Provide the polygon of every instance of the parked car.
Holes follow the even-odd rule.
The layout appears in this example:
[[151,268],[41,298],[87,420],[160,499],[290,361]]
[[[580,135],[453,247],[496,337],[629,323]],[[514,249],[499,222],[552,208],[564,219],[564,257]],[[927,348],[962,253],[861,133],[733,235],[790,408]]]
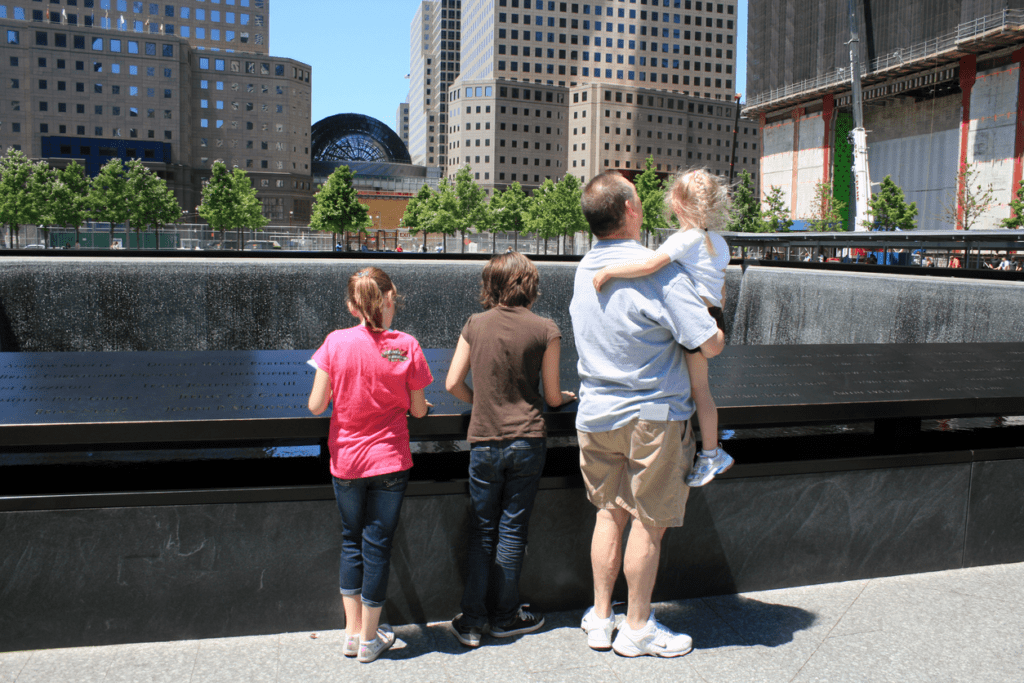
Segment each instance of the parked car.
[[244,250],[279,250],[283,248],[281,246],[276,240],[250,240],[245,243]]

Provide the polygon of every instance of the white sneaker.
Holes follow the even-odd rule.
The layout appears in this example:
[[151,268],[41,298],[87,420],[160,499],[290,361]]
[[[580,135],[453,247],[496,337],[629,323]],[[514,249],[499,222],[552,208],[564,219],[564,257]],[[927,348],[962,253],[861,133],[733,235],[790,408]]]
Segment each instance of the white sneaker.
[[719,446],[713,456],[698,455],[689,475],[684,479],[688,487],[700,487],[710,482],[715,476],[724,472],[731,468],[734,463],[734,459]]
[[347,657],[357,657],[359,653],[360,635],[356,633],[356,635],[344,635],[343,655]]
[[357,660],[362,663],[369,663],[375,661],[380,655],[391,647],[395,641],[395,635],[388,624],[381,624],[377,631],[376,638],[370,641],[364,641],[360,643]]
[[617,654],[627,657],[633,657],[647,655],[662,657],[677,657],[689,653],[692,649],[692,640],[690,636],[674,632],[657,622],[652,609],[647,623],[640,629],[634,631],[625,623],[620,626],[612,647]]
[[590,648],[600,651],[606,651],[612,648],[612,636],[616,625],[614,613],[606,619],[597,618],[594,608],[590,607],[585,613],[580,626],[587,634],[587,643]]

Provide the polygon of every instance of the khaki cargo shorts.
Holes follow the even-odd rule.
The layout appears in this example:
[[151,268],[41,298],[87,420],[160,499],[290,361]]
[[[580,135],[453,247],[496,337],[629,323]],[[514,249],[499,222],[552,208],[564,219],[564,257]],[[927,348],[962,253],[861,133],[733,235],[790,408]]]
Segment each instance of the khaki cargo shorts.
[[635,419],[622,427],[608,432],[578,432],[581,468],[589,499],[599,509],[624,509],[645,524],[656,527],[682,527],[689,489],[684,482],[685,475],[691,470],[695,453],[695,440],[689,421],[652,421]]

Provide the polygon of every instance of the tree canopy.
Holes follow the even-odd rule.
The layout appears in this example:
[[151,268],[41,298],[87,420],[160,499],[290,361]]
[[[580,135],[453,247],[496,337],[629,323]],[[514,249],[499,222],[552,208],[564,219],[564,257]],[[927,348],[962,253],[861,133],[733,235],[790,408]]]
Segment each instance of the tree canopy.
[[[166,181],[145,167],[139,159],[133,159],[128,162],[126,189],[130,198],[129,224],[136,230],[136,243],[141,247],[140,232],[152,228],[158,231],[160,227],[179,219],[181,210],[172,191],[167,188]],[[159,245],[159,234],[156,241]]]
[[239,230],[238,241],[241,248],[243,229],[259,230],[268,222],[262,211],[262,207],[256,191],[244,170],[237,168],[229,172],[224,162],[215,162],[212,168],[210,180],[203,187],[201,204],[198,211],[200,216],[207,221],[211,228],[220,232],[223,244],[225,230]]
[[114,233],[116,224],[124,223],[130,228],[129,222],[131,210],[130,204],[132,200],[128,192],[128,179],[123,163],[120,158],[112,158],[102,166],[99,173],[92,180],[89,198],[89,202],[94,218],[102,222],[110,222],[110,247],[114,248]]
[[0,161],[0,225],[5,226],[11,235],[12,246],[17,246],[20,224],[34,223],[37,216],[38,204],[30,193],[30,182],[35,165],[19,150],[9,148],[6,154]]
[[[644,172],[635,177],[634,183],[642,208],[643,213],[642,232],[651,233],[670,228],[665,216],[665,204],[666,190],[665,183],[658,177],[653,159],[650,155],[646,160]],[[672,183],[671,178],[665,182]]]
[[316,194],[310,225],[312,229],[331,232],[336,235],[352,232],[367,232],[366,228],[373,224],[367,207],[358,200],[357,192],[352,183],[354,174],[348,166],[342,165],[335,169],[326,182]]
[[868,214],[872,218],[864,223],[867,227],[884,231],[900,230],[904,231],[916,229],[916,218],[918,211],[915,202],[907,203],[901,188],[897,186],[890,176],[886,175],[881,184],[879,192],[873,194],[869,201]]
[[785,205],[782,188],[778,186],[771,186],[770,191],[763,201],[764,209],[762,212],[762,219],[767,228],[767,232],[788,232],[793,223],[788,209]]
[[739,182],[733,191],[730,220],[726,227],[726,231],[739,232],[766,232],[772,229],[763,219],[760,204],[755,195],[751,174],[744,168],[739,174]]
[[846,204],[834,197],[832,184],[825,182],[820,182],[815,185],[815,195],[813,207],[814,213],[808,221],[809,229],[816,232],[837,231],[842,230],[843,220],[841,213]]

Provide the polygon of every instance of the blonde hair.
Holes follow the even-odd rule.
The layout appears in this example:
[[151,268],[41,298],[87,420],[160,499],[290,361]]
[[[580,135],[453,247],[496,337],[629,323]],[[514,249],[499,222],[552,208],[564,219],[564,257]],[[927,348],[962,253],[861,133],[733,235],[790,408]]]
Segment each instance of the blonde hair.
[[397,289],[388,275],[380,269],[375,267],[367,267],[352,275],[348,282],[348,302],[366,322],[371,329],[378,331],[383,329],[383,313],[385,298],[390,293],[396,306],[399,300]]
[[[667,205],[678,221],[681,229],[700,228],[706,230],[721,230],[729,220],[730,200],[727,188],[719,178],[703,168],[678,172],[670,189]],[[708,252],[716,254],[709,235],[705,235]]]

